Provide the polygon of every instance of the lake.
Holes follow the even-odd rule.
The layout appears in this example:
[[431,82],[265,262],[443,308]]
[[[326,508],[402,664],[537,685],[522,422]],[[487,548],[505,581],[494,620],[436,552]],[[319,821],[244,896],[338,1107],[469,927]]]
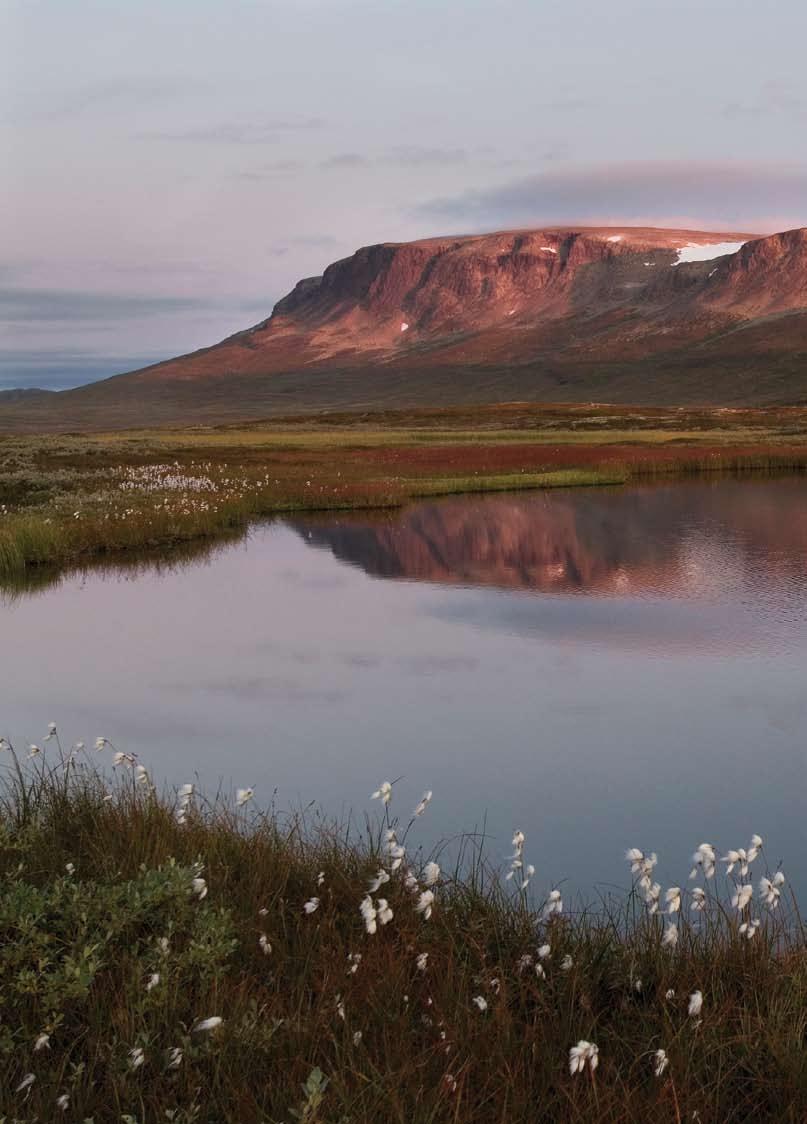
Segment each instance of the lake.
[[796,885],[807,838],[804,805],[807,783],[807,482],[803,479],[725,478],[616,489],[582,489],[435,500],[383,515],[355,513],[271,522],[177,565],[94,568],[0,600],[0,732],[18,744],[42,740],[52,719],[67,743],[105,735],[167,782],[255,786],[257,801],[287,809],[315,802],[332,814],[377,812],[368,794],[384,779],[397,780],[392,808],[405,819],[426,788],[435,796],[414,837],[424,844],[485,825],[487,854],[496,861],[508,854],[513,828],[524,829],[538,887],[564,881],[568,893],[590,894],[595,884],[628,883],[623,854],[629,845],[659,851],[662,883],[685,881],[692,849],[705,839],[724,849],[746,845],[753,831],[764,835],[770,863],[782,858]]

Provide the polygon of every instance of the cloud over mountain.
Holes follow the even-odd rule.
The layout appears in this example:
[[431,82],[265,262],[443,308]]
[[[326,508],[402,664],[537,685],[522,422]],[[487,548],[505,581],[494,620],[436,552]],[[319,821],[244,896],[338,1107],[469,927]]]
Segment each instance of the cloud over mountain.
[[474,189],[426,201],[415,208],[416,215],[443,230],[448,225],[466,230],[545,223],[629,221],[633,223],[702,224],[716,228],[730,226],[781,228],[798,226],[807,222],[807,165],[762,165],[724,162],[689,162],[649,161],[590,166],[567,165],[484,189]]

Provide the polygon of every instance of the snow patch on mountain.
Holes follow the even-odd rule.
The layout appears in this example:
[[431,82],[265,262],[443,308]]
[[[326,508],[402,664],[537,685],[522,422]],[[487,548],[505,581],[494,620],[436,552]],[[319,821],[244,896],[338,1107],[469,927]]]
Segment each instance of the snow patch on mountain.
[[702,244],[690,242],[678,249],[678,259],[673,265],[692,262],[708,261],[718,257],[736,253],[742,248],[745,242],[726,242]]

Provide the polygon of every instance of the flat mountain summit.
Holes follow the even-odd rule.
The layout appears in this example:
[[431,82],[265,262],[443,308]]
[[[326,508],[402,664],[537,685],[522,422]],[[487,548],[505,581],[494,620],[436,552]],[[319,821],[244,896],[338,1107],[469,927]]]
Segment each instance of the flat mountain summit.
[[141,424],[162,420],[209,420],[327,409],[413,407],[513,400],[663,404],[800,404],[807,401],[807,227],[764,236],[749,233],[627,227],[544,228],[371,245],[327,267],[322,276],[301,280],[260,323],[205,349],[137,371],[44,398],[0,404],[0,422],[86,424]]

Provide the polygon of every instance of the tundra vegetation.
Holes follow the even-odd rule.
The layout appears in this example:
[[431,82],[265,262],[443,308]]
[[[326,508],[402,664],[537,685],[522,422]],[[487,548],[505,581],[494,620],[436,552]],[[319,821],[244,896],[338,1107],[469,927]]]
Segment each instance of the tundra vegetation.
[[512,405],[293,418],[263,424],[48,436],[0,435],[0,581],[12,582],[32,568],[76,564],[98,555],[134,551],[162,551],[180,544],[242,530],[256,517],[300,511],[398,506],[418,497],[455,493],[603,484],[613,485],[675,473],[802,470],[807,466],[807,410],[632,410],[606,407]]
[[[636,845],[625,849],[625,891],[584,907],[569,886],[554,885],[519,829],[498,865],[488,865],[490,842],[468,837],[458,849],[419,847],[424,817],[440,817],[440,793],[413,791],[403,779],[360,794],[365,820],[330,824],[319,816],[260,810],[259,795],[246,787],[208,801],[192,782],[157,790],[148,766],[101,735],[93,748],[64,744],[54,723],[37,745],[0,748],[0,1112],[13,1121],[231,1122],[328,1124],[603,1121],[803,1121],[807,1115],[807,952],[803,926],[784,871],[770,862],[759,834],[720,850],[714,841],[685,847],[674,866]],[[656,881],[661,869],[679,871],[675,886]]]

